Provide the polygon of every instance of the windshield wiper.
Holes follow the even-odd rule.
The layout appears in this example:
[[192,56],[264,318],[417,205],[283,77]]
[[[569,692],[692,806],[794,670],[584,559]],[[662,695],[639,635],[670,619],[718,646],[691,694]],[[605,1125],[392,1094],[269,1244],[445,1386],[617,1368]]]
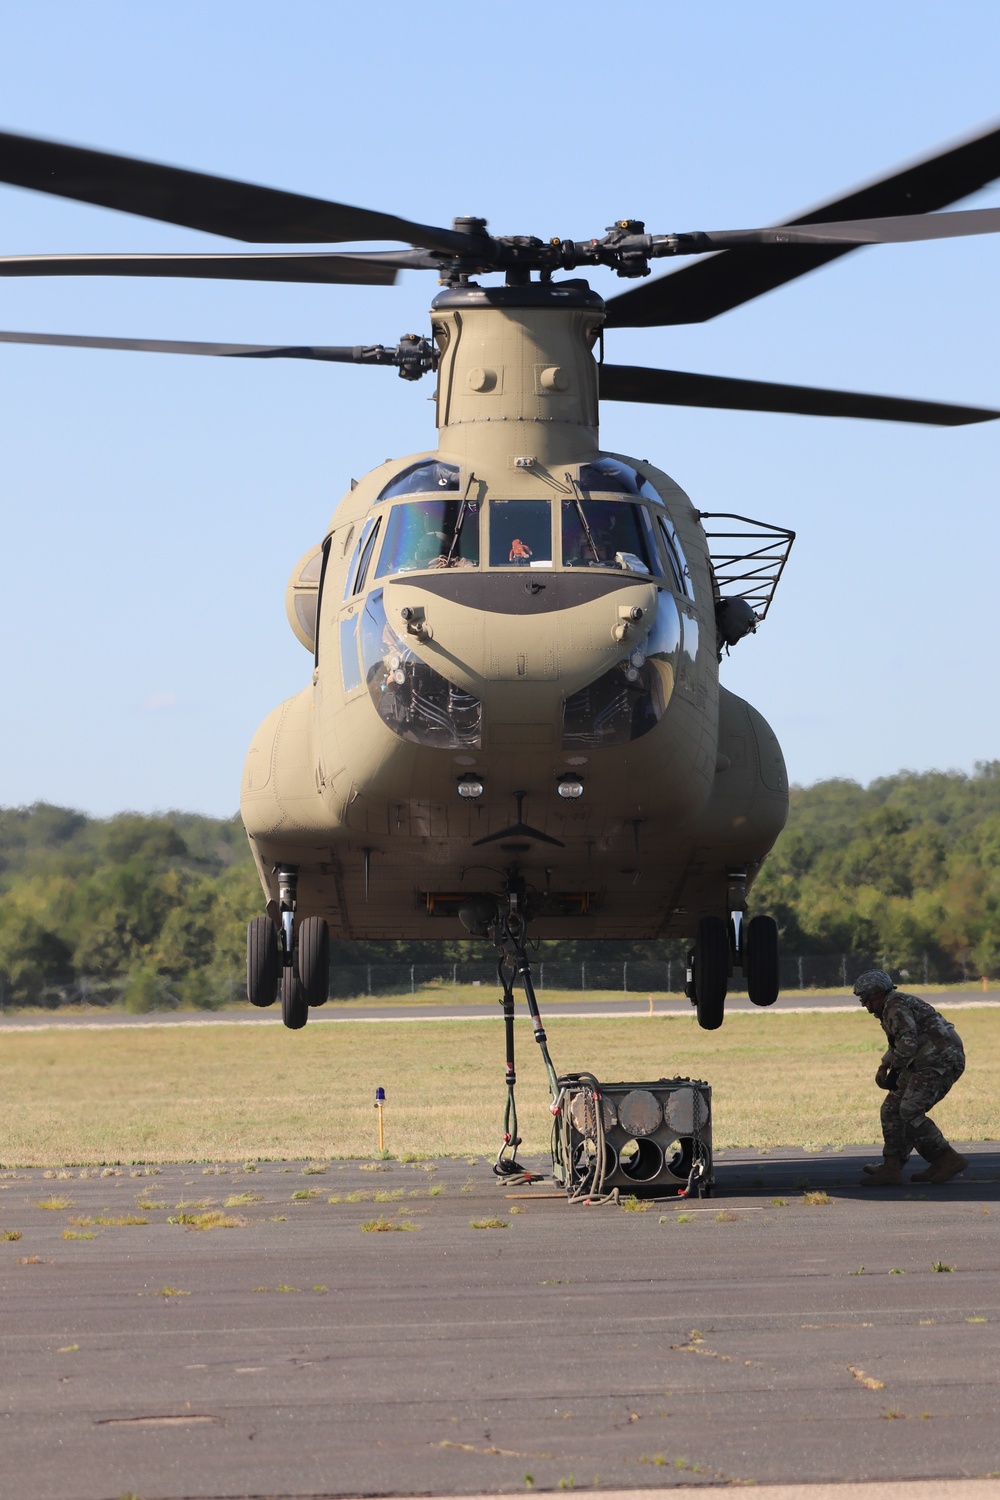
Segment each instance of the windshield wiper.
[[468,498],[472,485],[476,482],[474,473],[470,472],[466,488],[460,503],[449,549],[444,562],[444,567],[450,567],[453,562],[454,553],[459,541],[461,531],[468,505]]
[[565,476],[572,489],[574,504],[587,542],[593,554],[595,560],[599,564],[602,560],[591,530],[585,515],[577,484],[572,475],[567,471]]

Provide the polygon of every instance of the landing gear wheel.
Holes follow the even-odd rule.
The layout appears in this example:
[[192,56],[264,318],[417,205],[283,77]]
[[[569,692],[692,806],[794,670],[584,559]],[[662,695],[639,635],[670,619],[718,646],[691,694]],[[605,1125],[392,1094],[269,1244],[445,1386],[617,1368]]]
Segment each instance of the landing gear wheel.
[[777,924],[773,918],[765,916],[755,916],[746,926],[744,968],[748,996],[753,1004],[763,1007],[775,1003],[779,993],[779,953]]
[[286,1027],[294,1030],[303,1028],[308,1019],[308,1004],[304,988],[292,965],[285,965],[281,971],[281,985],[282,1019]]
[[246,979],[247,997],[252,1004],[259,1007],[267,1007],[274,1003],[277,997],[280,968],[280,960],[277,933],[272,921],[267,916],[254,918],[249,924],[247,931],[247,972]]
[[718,916],[707,916],[700,919],[697,930],[694,965],[694,984],[699,1025],[704,1029],[717,1029],[722,1025],[728,982],[730,951],[730,935],[728,923]]
[[329,993],[329,931],[327,922],[320,917],[310,916],[299,922],[297,938],[297,964],[299,977],[309,1006],[319,1006],[326,1003]]

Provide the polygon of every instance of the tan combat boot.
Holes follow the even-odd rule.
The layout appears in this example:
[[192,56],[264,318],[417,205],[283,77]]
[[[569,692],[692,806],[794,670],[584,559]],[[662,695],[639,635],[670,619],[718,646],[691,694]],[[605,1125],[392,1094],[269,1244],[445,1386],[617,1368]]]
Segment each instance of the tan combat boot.
[[881,1165],[868,1172],[862,1179],[862,1185],[869,1186],[880,1186],[899,1185],[903,1182],[902,1163],[899,1157],[886,1155]]
[[947,1182],[967,1168],[968,1160],[958,1153],[949,1144],[934,1160],[926,1170],[913,1174],[911,1181],[940,1185]]

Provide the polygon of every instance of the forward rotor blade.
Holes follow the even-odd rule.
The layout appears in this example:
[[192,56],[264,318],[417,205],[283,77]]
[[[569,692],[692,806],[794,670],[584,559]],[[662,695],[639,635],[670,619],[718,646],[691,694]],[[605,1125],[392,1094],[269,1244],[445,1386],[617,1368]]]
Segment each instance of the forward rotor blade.
[[1000,411],[923,401],[650,368],[604,364],[599,370],[600,399],[709,408],[884,420],[944,426],[954,426],[996,420]]
[[785,226],[748,230],[699,232],[675,237],[685,246],[690,240],[692,255],[701,251],[737,249],[746,246],[776,246],[847,245],[854,247],[868,244],[916,242],[1000,232],[1000,208],[835,222],[817,225]]
[[250,358],[293,358],[335,362],[368,363],[394,363],[392,352],[377,346],[270,346],[165,340],[159,340],[10,332],[0,331],[0,342],[80,348],[93,348],[126,351]]
[[424,248],[446,251],[468,250],[470,237],[446,229],[422,225],[391,215],[179,168],[0,131],[0,182],[250,242],[277,243],[313,243],[379,239],[398,240]]
[[[303,283],[394,285],[399,264],[388,259],[384,262],[373,256],[342,254],[279,253],[272,255],[193,255],[123,254],[18,256],[0,257],[0,277],[73,276],[114,276],[242,280]],[[405,256],[415,252],[399,252]]]
[[[853,245],[837,245],[824,248],[799,246],[777,256],[752,246],[695,263],[608,300],[606,327],[655,326],[702,322],[724,313],[851,252]],[[887,216],[932,213],[971,194],[1000,177],[1000,127],[985,133],[788,221],[790,225],[801,226]]]

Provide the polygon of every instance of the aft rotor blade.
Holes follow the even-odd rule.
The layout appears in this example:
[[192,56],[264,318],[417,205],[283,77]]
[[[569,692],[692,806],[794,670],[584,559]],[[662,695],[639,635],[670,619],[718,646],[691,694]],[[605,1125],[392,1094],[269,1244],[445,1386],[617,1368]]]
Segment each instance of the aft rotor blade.
[[900,398],[641,367],[604,364],[599,370],[600,399],[708,408],[884,420],[943,426],[954,426],[996,420],[1000,411]]
[[469,236],[433,226],[422,225],[391,215],[184,169],[17,134],[0,132],[0,182],[249,242],[276,243],[314,243],[388,239],[452,253],[469,247]]
[[[655,326],[702,322],[736,308],[850,252],[857,246],[840,244],[825,247],[797,246],[778,256],[753,246],[717,255],[651,281],[608,300],[606,327]],[[1000,128],[993,129],[819,207],[788,222],[798,226],[933,212],[970,195],[1000,177]]]
[[80,348],[93,348],[126,351],[250,358],[293,358],[335,362],[394,364],[393,351],[377,346],[269,346],[241,344],[28,333],[0,331],[0,342]]
[[[81,254],[0,257],[0,277],[75,276],[112,276],[215,279],[304,283],[394,285],[400,265],[387,251],[385,260],[363,254],[288,253],[235,255]],[[402,256],[415,254],[404,250]]]

